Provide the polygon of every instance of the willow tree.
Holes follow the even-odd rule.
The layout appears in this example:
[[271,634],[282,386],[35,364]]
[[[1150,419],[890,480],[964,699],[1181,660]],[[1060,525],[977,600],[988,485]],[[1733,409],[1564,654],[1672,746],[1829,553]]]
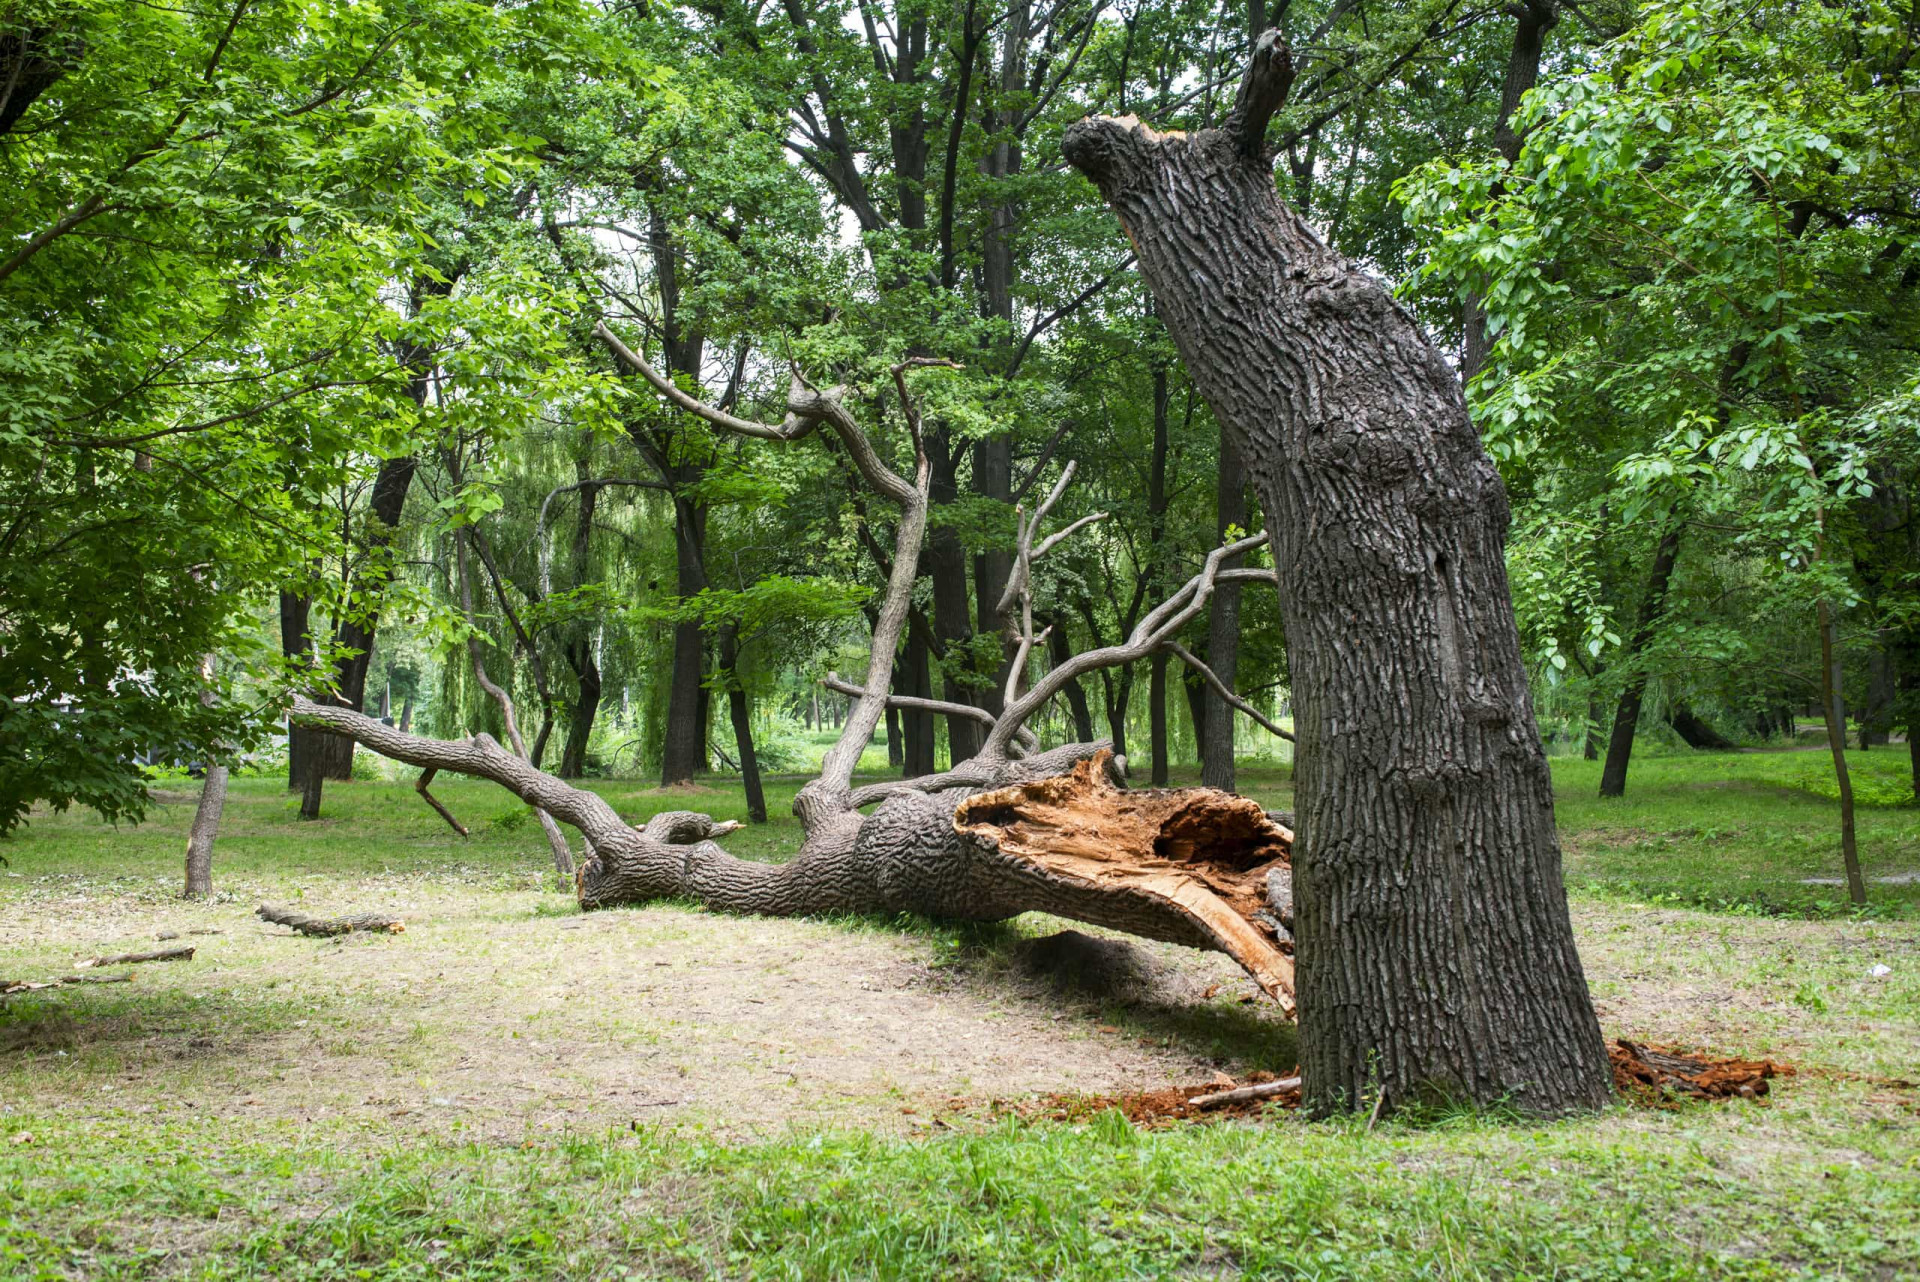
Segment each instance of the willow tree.
[[1294,78],[1288,47],[1272,32],[1259,41],[1231,112],[1220,128],[1161,134],[1130,117],[1090,117],[1065,131],[1065,157],[1096,183],[1133,241],[1141,271],[1196,385],[1246,459],[1272,534],[1299,736],[1294,911],[1305,1093],[1320,1111],[1433,1097],[1514,1104],[1540,1114],[1601,1105],[1609,1094],[1606,1055],[1573,940],[1562,880],[1550,781],[1518,642],[1503,555],[1509,512],[1503,484],[1470,422],[1457,373],[1385,288],[1331,251],[1276,192],[1266,131]]

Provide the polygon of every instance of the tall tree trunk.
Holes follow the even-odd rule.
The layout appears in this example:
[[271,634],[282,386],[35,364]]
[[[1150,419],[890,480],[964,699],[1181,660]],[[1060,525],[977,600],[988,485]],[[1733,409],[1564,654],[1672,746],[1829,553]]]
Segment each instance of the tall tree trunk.
[[[889,769],[900,769],[904,764],[904,748],[899,710],[891,705],[887,709],[885,721],[888,749]],[[897,664],[896,666],[892,689],[904,689],[903,676]]]
[[[1070,711],[1076,742],[1092,742],[1094,735],[1091,715],[1084,689],[1077,677],[1065,683],[1064,692]],[[1065,664],[1072,656],[1071,642],[1068,638],[1065,617],[1055,616],[1048,639],[1051,664],[1055,667]]]
[[[687,782],[707,765],[703,688],[705,640],[700,622],[688,620],[674,624],[673,653],[662,761],[661,781],[664,786]],[[706,508],[675,492],[677,593],[683,601],[691,598],[708,586],[704,568]]]
[[[1510,166],[1517,158],[1525,141],[1511,123],[1524,94],[1537,84],[1545,36],[1559,21],[1558,0],[1521,0],[1507,8],[1516,18],[1514,39],[1505,76],[1494,138],[1496,149]],[[1483,366],[1492,343],[1479,294],[1469,294],[1464,304],[1464,346],[1461,371],[1463,381],[1470,382]]]
[[[932,581],[934,633],[943,656],[942,697],[950,703],[976,704],[981,691],[967,678],[969,645],[973,635],[972,604],[968,594],[966,553],[953,527],[943,522],[931,530],[923,560]],[[931,500],[936,506],[954,503],[957,498],[956,464],[942,430],[928,441],[932,462]],[[945,718],[952,765],[957,765],[978,753],[983,733],[977,723],[965,718]]]
[[[1164,553],[1168,479],[1170,383],[1165,363],[1156,361],[1152,374],[1154,430],[1149,477],[1148,513],[1149,517],[1148,564],[1145,570],[1150,582],[1148,597],[1158,597]],[[1165,787],[1169,780],[1169,755],[1166,697],[1166,653],[1154,654],[1149,663],[1149,719],[1151,782],[1154,787]]]
[[1822,664],[1822,710],[1838,788],[1841,813],[1843,864],[1852,904],[1863,906],[1867,903],[1865,885],[1858,855],[1855,822],[1855,804],[1845,752],[1845,714],[1842,699],[1842,655],[1836,638],[1832,609],[1828,600],[1823,596],[1816,606]]
[[[936,768],[936,738],[933,714],[919,709],[902,710],[904,755],[903,777],[914,778],[933,773]],[[904,648],[905,692],[918,698],[931,699],[933,695],[931,676],[931,638],[923,617],[916,610],[910,617],[906,644]]]
[[[1601,797],[1618,797],[1623,795],[1648,676],[1644,669],[1631,670],[1616,708],[1599,790]],[[1669,513],[1669,526],[1657,546],[1640,615],[1623,660],[1630,664],[1639,659],[1650,642],[1663,614],[1683,528],[1675,513]]]
[[212,892],[212,858],[229,782],[229,767],[223,764],[208,763],[186,848],[184,897],[190,899],[211,897]]
[[[312,654],[310,631],[311,599],[304,595],[284,590],[279,593],[279,613],[282,654],[291,663],[299,663]],[[289,722],[288,749],[288,791],[302,791],[307,773],[307,763],[310,750],[324,736],[295,722]]]
[[1603,1106],[1612,1096],[1606,1051],[1574,944],[1553,820],[1552,789],[1514,622],[1503,553],[1510,512],[1502,483],[1468,418],[1458,375],[1380,283],[1352,269],[1278,198],[1263,133],[1292,79],[1285,46],[1264,36],[1225,128],[1162,136],[1132,121],[1097,117],[1069,127],[1062,142],[1067,160],[1094,179],[1120,219],[1195,385],[1244,452],[1270,524],[1299,738],[1296,789],[1300,823],[1293,882],[1304,1092],[1315,1111],[1401,1105],[1421,1098],[1509,1104],[1539,1114]]
[[585,775],[587,754],[602,692],[602,676],[593,655],[590,641],[578,640],[570,644],[569,662],[576,672],[578,684],[578,694],[569,718],[568,730],[558,771],[562,778],[577,778]]
[[750,823],[761,824],[769,821],[752,731],[751,712],[748,697],[738,673],[738,627],[730,622],[720,627],[718,640],[720,675],[725,685],[738,762],[742,775]]
[[[1209,687],[1201,695],[1204,718],[1195,720],[1202,741],[1202,785],[1230,792],[1235,789],[1235,711]],[[1240,630],[1240,585],[1231,582],[1218,585],[1213,595],[1209,619],[1207,663],[1228,688],[1237,690],[1237,667]],[[1228,531],[1237,528],[1244,532],[1248,516],[1246,500],[1246,468],[1230,433],[1221,429],[1216,495],[1218,536],[1223,543],[1230,537]]]

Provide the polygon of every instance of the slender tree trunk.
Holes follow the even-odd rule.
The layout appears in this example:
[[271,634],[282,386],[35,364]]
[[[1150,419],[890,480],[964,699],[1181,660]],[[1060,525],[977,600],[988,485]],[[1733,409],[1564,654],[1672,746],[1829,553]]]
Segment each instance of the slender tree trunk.
[[[1068,705],[1077,742],[1092,742],[1094,735],[1091,715],[1084,689],[1077,677],[1065,683],[1064,692]],[[1064,617],[1055,616],[1048,639],[1051,663],[1056,667],[1063,665],[1072,657],[1071,643],[1068,636]]]
[[[1648,678],[1643,668],[1630,671],[1615,712],[1599,790],[1601,797],[1622,797]],[[1670,512],[1670,525],[1657,546],[1639,619],[1623,660],[1632,665],[1651,642],[1662,615],[1680,544],[1682,526]]]
[[[914,778],[934,773],[936,766],[936,737],[933,714],[909,708],[902,712],[904,753],[903,777]],[[923,620],[916,610],[910,617],[905,649],[906,693],[926,700],[933,697],[931,678],[931,638]]]
[[[899,710],[889,705],[885,720],[888,747],[889,769],[900,769],[904,764],[904,748]],[[903,689],[904,685],[901,672],[896,664],[896,669],[892,689]]]
[[[1201,694],[1204,719],[1196,717],[1196,728],[1201,732],[1202,785],[1231,792],[1236,785],[1234,709],[1208,687]],[[1240,585],[1231,582],[1220,584],[1214,592],[1209,620],[1207,663],[1228,688],[1237,690],[1237,666],[1240,630]],[[1224,543],[1231,529],[1244,529],[1248,516],[1246,500],[1246,468],[1230,433],[1221,430],[1216,496],[1218,535]]]
[[[292,662],[301,662],[312,653],[310,634],[311,598],[283,590],[279,595],[280,632],[283,656]],[[330,737],[290,721],[288,741],[288,791],[303,791],[310,749],[323,738]]]
[[[1510,166],[1518,157],[1524,141],[1511,123],[1524,94],[1537,84],[1544,40],[1559,19],[1558,0],[1522,0],[1508,7],[1516,19],[1514,39],[1505,76],[1494,138],[1496,149]],[[1469,294],[1464,304],[1465,338],[1461,372],[1463,381],[1470,382],[1481,370],[1491,345],[1479,294]]]
[[1599,759],[1604,710],[1597,687],[1589,691],[1587,717],[1584,736],[1583,753],[1584,759],[1591,761]]
[[209,763],[186,847],[184,897],[191,899],[210,897],[212,893],[212,862],[215,843],[223,811],[229,780],[229,766]]
[[[963,673],[972,635],[972,604],[968,594],[966,553],[953,527],[944,523],[932,528],[923,560],[932,581],[934,634],[943,655],[942,696],[947,702],[976,704],[980,692]],[[958,496],[955,467],[942,431],[929,441],[932,464],[931,500],[936,506],[954,503]],[[951,764],[957,765],[978,753],[982,737],[979,725],[965,718],[945,718]]]
[[718,638],[720,674],[725,685],[739,766],[742,774],[750,822],[761,825],[769,821],[753,737],[749,699],[737,671],[738,657],[738,630],[736,624],[728,623],[721,627]]
[[1069,127],[1062,143],[1067,160],[1093,178],[1129,233],[1143,274],[1197,387],[1247,458],[1271,529],[1299,734],[1296,795],[1301,822],[1292,871],[1302,1064],[1308,1105],[1320,1112],[1434,1099],[1500,1102],[1542,1115],[1605,1105],[1612,1093],[1606,1052],[1574,944],[1553,820],[1552,788],[1515,628],[1503,554],[1510,510],[1499,475],[1468,419],[1458,375],[1384,288],[1332,253],[1278,197],[1263,132],[1292,79],[1285,48],[1264,37],[1225,128],[1162,135],[1128,120],[1094,118]]
[[[702,627],[696,620],[675,623],[665,738],[663,744],[661,782],[665,785],[689,782],[707,763],[703,692],[705,641]],[[703,507],[675,493],[677,591],[682,600],[689,599],[708,586],[703,564],[707,513]]]
[[[1156,597],[1159,591],[1165,534],[1168,483],[1170,382],[1165,364],[1157,361],[1153,371],[1154,436],[1150,461],[1148,506],[1149,516],[1149,563],[1145,570],[1150,580],[1149,597]],[[1166,697],[1166,653],[1156,653],[1149,661],[1149,720],[1151,785],[1165,787],[1169,780],[1169,754]]]
[[576,778],[585,775],[587,754],[602,694],[602,677],[594,658],[590,641],[580,640],[573,643],[579,652],[569,656],[577,675],[578,694],[572,710],[558,773],[564,778]]
[[1837,642],[1830,603],[1824,597],[1818,602],[1817,615],[1822,663],[1822,710],[1839,793],[1843,863],[1851,901],[1862,906],[1867,902],[1865,885],[1858,855],[1855,825],[1855,804],[1845,752],[1845,715],[1842,700],[1842,656]]

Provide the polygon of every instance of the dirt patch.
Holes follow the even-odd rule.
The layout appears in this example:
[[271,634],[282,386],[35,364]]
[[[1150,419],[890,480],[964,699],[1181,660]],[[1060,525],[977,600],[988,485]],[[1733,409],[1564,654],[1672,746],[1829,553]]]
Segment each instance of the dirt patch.
[[[1109,1092],[1273,1067],[1261,1049],[1291,1061],[1290,1032],[1271,1005],[1202,1000],[1205,991],[1248,992],[1253,986],[1227,957],[1168,945],[1084,936],[1092,948],[1139,956],[1123,1017],[1112,995],[1063,990],[1014,970],[1015,933],[978,961],[957,955],[952,939],[871,925],[729,917],[669,905],[580,915],[556,895],[482,889],[423,878],[311,879],[294,885],[234,886],[237,901],[219,905],[157,904],[100,887],[12,901],[0,937],[0,972],[57,973],[77,955],[122,951],[158,932],[218,927],[193,962],[148,968],[116,998],[72,988],[14,997],[0,1014],[0,1094],[19,1108],[106,1119],[142,1114],[269,1120],[346,1119],[374,1137],[447,1130],[497,1141],[666,1121],[740,1138],[820,1125],[896,1131],[923,1127],[940,1099],[1030,1096],[1064,1087]],[[260,897],[296,898],[313,905],[390,910],[407,922],[407,934],[305,939],[250,918]]]

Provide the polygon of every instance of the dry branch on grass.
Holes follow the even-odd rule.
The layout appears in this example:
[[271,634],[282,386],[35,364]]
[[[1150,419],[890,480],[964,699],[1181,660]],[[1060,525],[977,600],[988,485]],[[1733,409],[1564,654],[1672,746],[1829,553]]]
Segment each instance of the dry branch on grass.
[[119,975],[71,975],[40,982],[12,980],[0,980],[0,997],[10,996],[19,993],[83,984],[99,984],[133,982],[137,972],[130,971]]
[[100,968],[110,966],[141,963],[193,960],[196,950],[195,946],[182,946],[173,948],[140,953],[133,953],[94,958],[75,963],[77,969]]
[[370,913],[351,915],[335,918],[319,918],[262,903],[255,914],[269,923],[284,925],[303,935],[322,937],[338,936],[356,932],[404,933],[406,927],[401,919],[386,914]]

